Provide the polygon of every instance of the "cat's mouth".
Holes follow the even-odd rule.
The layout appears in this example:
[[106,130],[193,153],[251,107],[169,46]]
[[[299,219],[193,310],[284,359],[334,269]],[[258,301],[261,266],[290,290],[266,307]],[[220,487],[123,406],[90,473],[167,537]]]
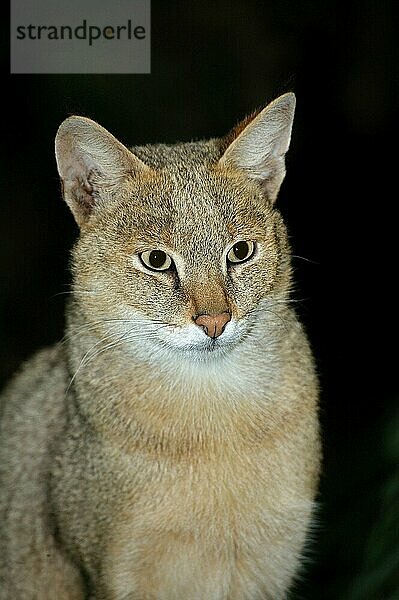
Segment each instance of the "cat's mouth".
[[214,337],[209,336],[204,329],[193,323],[182,325],[173,324],[149,319],[137,313],[132,317],[122,321],[121,328],[124,344],[128,344],[135,353],[139,352],[145,356],[152,356],[158,359],[163,357],[169,361],[176,357],[186,358],[194,361],[226,356],[248,336],[251,326],[247,319],[231,319],[226,325],[222,333]]
[[222,351],[226,351],[230,348],[238,343],[238,340],[233,341],[233,340],[226,341],[219,337],[217,338],[206,338],[201,342],[203,343],[191,344],[186,347],[186,351],[202,352],[206,354],[215,353]]
[[244,331],[243,325],[231,320],[226,326],[222,334],[216,337],[211,337],[204,332],[202,328],[191,324],[186,326],[163,329],[158,333],[164,345],[170,349],[186,355],[195,355],[199,357],[203,357],[211,355],[223,354],[227,353],[240,343],[243,337]]

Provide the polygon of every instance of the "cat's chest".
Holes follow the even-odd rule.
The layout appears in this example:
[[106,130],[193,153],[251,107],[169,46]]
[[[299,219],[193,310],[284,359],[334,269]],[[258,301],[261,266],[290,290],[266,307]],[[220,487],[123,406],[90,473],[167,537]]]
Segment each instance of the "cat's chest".
[[109,533],[104,570],[112,580],[112,585],[120,594],[127,589],[134,595],[135,586],[146,590],[149,598],[163,598],[173,600],[184,597],[196,599],[225,597],[216,594],[215,589],[220,591],[233,584],[238,564],[244,569],[256,569],[265,557],[265,551],[276,538],[280,538],[280,545],[285,547],[281,535],[282,530],[291,531],[290,522],[293,518],[292,506],[284,508],[285,501],[280,490],[280,483],[264,455],[249,457],[221,457],[217,460],[166,468],[154,467],[151,480],[141,481],[140,488],[115,506],[112,527]]

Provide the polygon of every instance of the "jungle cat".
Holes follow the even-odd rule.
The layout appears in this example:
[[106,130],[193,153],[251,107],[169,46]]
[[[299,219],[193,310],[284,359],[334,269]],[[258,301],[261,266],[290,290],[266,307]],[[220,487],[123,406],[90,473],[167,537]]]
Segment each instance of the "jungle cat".
[[146,145],[128,149],[100,125],[84,117],[70,116],[60,125],[56,138],[56,158],[64,196],[81,230],[72,253],[72,292],[66,309],[66,340],[35,355],[9,384],[2,399],[1,450],[0,600],[260,600],[285,598],[298,571],[312,517],[318,477],[320,453],[317,408],[318,384],[309,344],[290,302],[291,273],[289,245],[285,225],[274,204],[285,173],[285,155],[289,147],[296,96],[288,92],[246,119],[223,138],[170,145]]

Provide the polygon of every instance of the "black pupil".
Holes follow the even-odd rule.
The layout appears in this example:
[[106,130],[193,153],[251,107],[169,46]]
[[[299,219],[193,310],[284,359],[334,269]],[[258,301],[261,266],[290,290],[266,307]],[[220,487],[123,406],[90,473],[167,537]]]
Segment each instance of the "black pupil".
[[234,253],[234,254],[238,260],[243,260],[247,257],[249,250],[248,242],[242,241],[234,245],[233,249]]
[[160,268],[165,264],[167,256],[166,253],[160,250],[154,250],[150,252],[149,258],[149,262],[152,267],[156,268]]

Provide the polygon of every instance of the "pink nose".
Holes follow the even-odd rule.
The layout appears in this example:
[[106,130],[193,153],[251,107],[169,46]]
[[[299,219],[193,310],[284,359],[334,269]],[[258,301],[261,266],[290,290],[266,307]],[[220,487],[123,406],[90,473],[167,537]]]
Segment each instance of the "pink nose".
[[222,334],[227,323],[230,321],[231,317],[228,312],[224,312],[219,314],[215,315],[202,314],[195,319],[195,323],[199,326],[203,328],[204,332],[210,337],[214,339]]

